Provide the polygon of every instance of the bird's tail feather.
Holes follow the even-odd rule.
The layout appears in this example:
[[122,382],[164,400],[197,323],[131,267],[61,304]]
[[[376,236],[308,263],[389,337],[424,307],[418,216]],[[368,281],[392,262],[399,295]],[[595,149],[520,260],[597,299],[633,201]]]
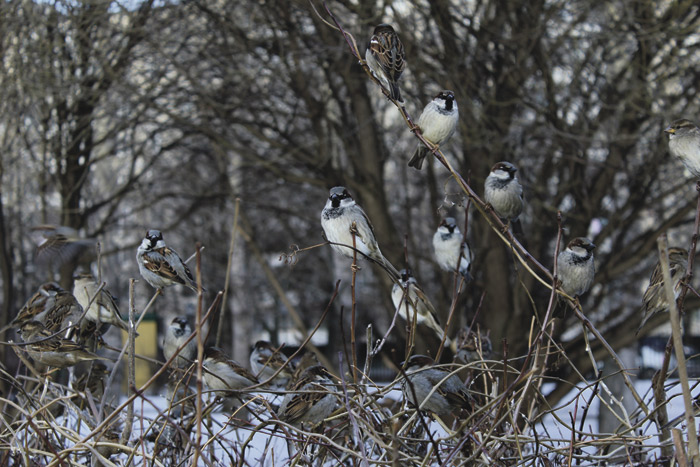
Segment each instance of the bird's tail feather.
[[410,160],[409,159],[408,166],[413,167],[417,169],[417,170],[421,170],[423,162],[429,151],[427,147],[421,143],[419,144]]

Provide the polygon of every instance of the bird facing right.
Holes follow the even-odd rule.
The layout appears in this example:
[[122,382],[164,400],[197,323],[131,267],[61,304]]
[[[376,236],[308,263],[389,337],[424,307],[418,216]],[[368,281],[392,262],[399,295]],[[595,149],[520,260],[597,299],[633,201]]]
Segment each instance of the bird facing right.
[[185,285],[196,292],[197,290],[197,284],[194,279],[190,270],[177,253],[166,245],[161,232],[157,230],[149,230],[139,246],[137,252],[137,261],[140,273],[145,280],[153,287],[158,289],[177,284]]
[[696,178],[700,178],[700,129],[692,122],[686,119],[681,119],[675,121],[663,131],[668,134],[669,142],[669,150],[672,155],[680,160],[686,167]]
[[517,169],[512,163],[505,161],[501,161],[494,165],[485,181],[484,201],[489,204],[500,218],[515,222],[521,213],[523,208],[523,201],[522,197],[523,189],[516,176]]
[[401,75],[406,65],[404,48],[397,34],[391,25],[387,24],[380,24],[376,26],[368,44],[365,54],[365,61],[375,77],[390,91],[390,98],[399,102],[403,102],[400,93],[398,82]]
[[[425,107],[418,120],[417,124],[421,131],[423,137],[438,147],[448,141],[453,135],[457,127],[459,116],[458,106],[455,100],[453,91],[445,90],[438,93]],[[426,156],[430,155],[430,150],[421,142],[416,149],[411,159],[409,160],[408,165],[420,170]]]
[[469,272],[471,260],[471,252],[468,243],[463,238],[455,219],[451,217],[443,219],[433,237],[433,245],[436,260],[441,269],[450,272],[458,271],[466,280],[472,279]]
[[568,295],[572,297],[577,297],[588,291],[593,282],[595,270],[593,251],[596,247],[590,240],[584,237],[578,237],[571,240],[565,249],[559,253],[557,260],[558,277],[561,283],[561,289]]
[[[642,308],[643,316],[642,322],[636,332],[638,334],[650,319],[659,313],[669,311],[669,305],[664,288],[664,284],[661,263],[657,262],[651,276],[649,285],[643,296],[643,304]],[[686,249],[675,247],[668,248],[670,274],[673,284],[674,298],[678,300],[681,290],[680,284],[686,274],[688,262],[688,253]]]
[[[103,287],[99,292],[99,295],[95,296],[99,288],[99,286],[95,278],[92,274],[87,273],[78,275],[74,281],[73,294],[80,305],[85,309],[90,304],[85,315],[85,319],[97,323],[104,323],[117,326],[126,331],[130,330],[127,322],[121,319],[120,312],[114,298],[110,292]],[[94,300],[91,304],[89,300]]]
[[429,411],[441,416],[452,414],[462,409],[468,409],[471,405],[471,398],[464,384],[456,374],[452,374],[444,368],[436,367],[433,359],[424,355],[414,355],[409,358],[406,368],[406,377],[402,381],[402,391],[405,399],[417,408]]
[[238,391],[249,387],[258,384],[258,379],[249,371],[233,360],[229,359],[222,349],[215,347],[210,347],[205,350],[203,364],[204,374],[203,379],[208,388],[215,391],[226,391],[224,392]]

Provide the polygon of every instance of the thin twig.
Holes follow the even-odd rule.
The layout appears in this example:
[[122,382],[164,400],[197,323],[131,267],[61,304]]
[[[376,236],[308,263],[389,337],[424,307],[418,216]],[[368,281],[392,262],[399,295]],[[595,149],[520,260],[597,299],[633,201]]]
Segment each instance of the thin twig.
[[696,427],[694,419],[693,403],[688,381],[688,376],[681,333],[679,312],[676,306],[674,290],[670,272],[667,238],[664,233],[658,237],[657,241],[659,252],[659,259],[662,269],[666,300],[669,306],[672,334],[678,367],[677,368],[683,396],[688,434],[689,456],[692,462],[696,465],[700,465],[700,455],[696,433]]

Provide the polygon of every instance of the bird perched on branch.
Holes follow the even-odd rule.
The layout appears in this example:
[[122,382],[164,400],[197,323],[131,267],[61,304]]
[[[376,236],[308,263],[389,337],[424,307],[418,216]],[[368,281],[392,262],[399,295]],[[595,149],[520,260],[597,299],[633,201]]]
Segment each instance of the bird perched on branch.
[[588,291],[593,282],[595,271],[593,251],[596,246],[588,239],[584,237],[578,237],[571,240],[565,249],[559,253],[557,260],[558,276],[561,288],[568,296],[577,297]]
[[355,247],[358,251],[357,258],[362,258],[364,254],[386,268],[395,280],[399,277],[398,271],[383,255],[380,250],[374,234],[374,230],[365,212],[355,201],[345,187],[339,186],[331,189],[326,203],[321,214],[321,224],[327,239],[331,244],[332,248],[343,255],[350,258],[354,258],[353,243],[353,231],[355,235]]
[[67,330],[65,337],[71,338],[79,332],[79,327],[84,323],[83,313],[83,309],[73,294],[65,290],[61,289],[47,302],[49,308],[45,316],[41,322],[50,332],[54,333],[63,330]]
[[281,367],[280,371],[271,383],[284,387],[291,377],[293,370],[291,363],[289,363],[287,357],[282,353],[280,349],[276,348],[268,341],[260,340],[255,343],[249,358],[252,372],[256,375],[261,382],[270,379]]
[[[459,116],[458,106],[455,100],[453,91],[445,90],[438,93],[424,108],[418,120],[418,125],[424,138],[438,147],[447,142],[453,135],[457,127]],[[425,158],[432,151],[420,141],[408,165],[420,170]]]
[[523,209],[522,187],[516,176],[517,169],[512,163],[505,161],[495,163],[485,181],[484,201],[491,206],[496,214],[501,218],[511,222],[513,226],[514,230],[521,230],[520,226],[515,225]]
[[400,77],[406,66],[404,48],[397,34],[391,25],[385,24],[380,24],[376,26],[368,44],[365,54],[365,60],[373,74],[390,92],[390,98],[402,103],[398,82]]
[[[434,331],[438,338],[442,339],[444,334],[443,330],[439,323],[435,309],[433,305],[419,286],[410,269],[403,269],[400,273],[400,278],[398,283],[394,284],[391,295],[392,301],[400,316],[409,323],[413,323],[415,318],[416,324],[425,326]],[[449,337],[445,337],[445,345],[450,346],[452,342]]]
[[700,178],[700,129],[692,122],[686,119],[681,119],[675,121],[663,131],[668,134],[669,142],[669,150],[672,155],[680,160],[686,167],[696,178]]
[[285,396],[277,412],[278,416],[281,420],[298,427],[304,425],[312,427],[320,423],[334,411],[337,403],[337,399],[333,385],[333,377],[323,366],[315,365],[303,371],[299,379]]
[[190,270],[177,253],[166,245],[161,232],[157,230],[149,230],[138,248],[136,257],[140,273],[145,280],[154,288],[159,289],[177,284],[185,285],[196,292],[198,288]]
[[450,272],[458,271],[467,281],[472,280],[469,271],[471,263],[471,251],[468,244],[463,238],[454,218],[448,217],[443,219],[433,237],[433,245],[436,260],[441,269]]
[[433,359],[424,355],[412,355],[406,364],[406,377],[402,381],[402,391],[404,395],[404,399],[408,401],[414,406],[441,416],[449,415],[471,406],[471,398],[464,384],[456,374],[450,376],[450,372],[444,368],[436,367]]
[[166,361],[170,360],[176,352],[178,348],[182,347],[177,358],[173,362],[176,367],[181,368],[187,367],[194,360],[197,349],[197,343],[195,339],[190,340],[185,346],[185,343],[192,333],[192,329],[189,324],[187,319],[183,317],[174,317],[165,332],[162,344],[163,352]]
[[205,371],[203,378],[205,383],[209,389],[217,391],[235,392],[249,387],[258,384],[258,379],[249,371],[233,360],[229,359],[223,350],[217,347],[210,347],[205,350],[204,355],[203,368]]
[[23,325],[20,331],[21,337],[27,344],[24,348],[33,360],[45,365],[60,368],[64,368],[73,366],[82,361],[99,360],[108,360],[107,358],[101,357],[88,351],[81,345],[69,339],[54,335],[54,333],[46,328],[41,322],[35,321],[29,321]]
[[475,331],[464,327],[458,333],[456,339],[456,345],[457,351],[454,357],[454,361],[466,364],[478,361],[490,359],[493,353],[493,347],[488,333],[481,333],[479,329]]
[[[129,328],[128,324],[122,319],[117,305],[115,299],[109,291],[104,288],[100,289],[99,285],[93,275],[89,273],[81,274],[74,278],[74,283],[73,294],[83,309],[87,309],[85,316],[86,319],[97,324],[107,324],[116,326],[128,332]],[[93,303],[87,308],[91,299]]]
[[[669,311],[669,305],[664,288],[664,284],[661,263],[657,262],[650,278],[650,283],[643,296],[643,305],[641,310],[643,314],[642,322],[636,332],[638,334],[650,319],[659,313]],[[688,262],[688,252],[684,248],[673,247],[668,249],[669,266],[671,279],[673,283],[674,297],[677,301],[681,291],[681,283],[686,274]]]
[[49,310],[53,305],[53,299],[58,291],[64,290],[56,282],[48,282],[41,285],[37,291],[31,296],[23,306],[9,326],[20,327],[26,322],[34,320],[43,322]]

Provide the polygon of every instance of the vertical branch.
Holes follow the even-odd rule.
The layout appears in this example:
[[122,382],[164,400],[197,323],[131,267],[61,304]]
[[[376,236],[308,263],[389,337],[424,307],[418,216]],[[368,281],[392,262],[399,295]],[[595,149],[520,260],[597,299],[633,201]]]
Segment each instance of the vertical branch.
[[[192,465],[197,465],[198,459],[201,454],[202,426],[202,404],[203,364],[204,341],[202,337],[202,298],[203,296],[201,288],[201,246],[197,243],[196,252],[196,274],[198,286],[198,298],[196,314],[196,321],[195,325],[197,334],[197,355],[196,376],[197,394],[195,399],[196,409],[196,435],[194,446],[194,452]],[[219,312],[223,314],[223,309]]]
[[691,245],[688,251],[688,262],[686,276],[682,283],[682,287],[678,302],[680,305],[680,312],[684,313],[684,300],[692,280],[693,274],[693,269],[698,237],[700,233],[700,180],[696,182],[696,190],[698,193],[698,202],[696,212],[694,227],[694,231],[691,242]]
[[[135,332],[136,328],[135,323],[135,314],[134,287],[135,281],[132,277],[129,282],[129,307],[128,360],[128,384],[129,390],[133,395],[136,391],[135,382]],[[127,444],[130,436],[132,427],[134,414],[133,398],[127,408],[127,412],[126,419],[124,423],[124,430],[120,437],[120,444]]]
[[356,233],[356,225],[353,220],[350,230],[352,236],[353,260],[351,268],[352,272],[351,293],[352,300],[351,307],[351,337],[352,369],[353,383],[357,384],[357,376],[356,371],[357,367],[355,326],[356,316],[356,303],[355,290],[357,267]]
[[[696,433],[696,426],[694,420],[693,402],[689,387],[687,370],[681,334],[679,313],[675,303],[674,288],[671,278],[668,254],[667,238],[665,234],[661,234],[657,240],[659,252],[659,258],[662,269],[664,285],[664,289],[669,307],[671,325],[679,378],[681,385],[685,408],[685,412],[688,434],[689,456],[695,465],[700,464],[700,455]],[[694,243],[698,235],[694,235]],[[700,187],[700,181],[697,186]]]
[[[232,259],[234,252],[235,239],[237,231],[240,205],[240,198],[236,198],[235,203],[234,217],[229,246],[227,266],[224,285],[222,304],[219,315],[216,335],[215,340],[215,346],[219,347],[223,330],[223,325],[224,315],[227,310],[227,299],[230,283],[230,279],[232,264]],[[230,321],[235,325],[235,319]]]

